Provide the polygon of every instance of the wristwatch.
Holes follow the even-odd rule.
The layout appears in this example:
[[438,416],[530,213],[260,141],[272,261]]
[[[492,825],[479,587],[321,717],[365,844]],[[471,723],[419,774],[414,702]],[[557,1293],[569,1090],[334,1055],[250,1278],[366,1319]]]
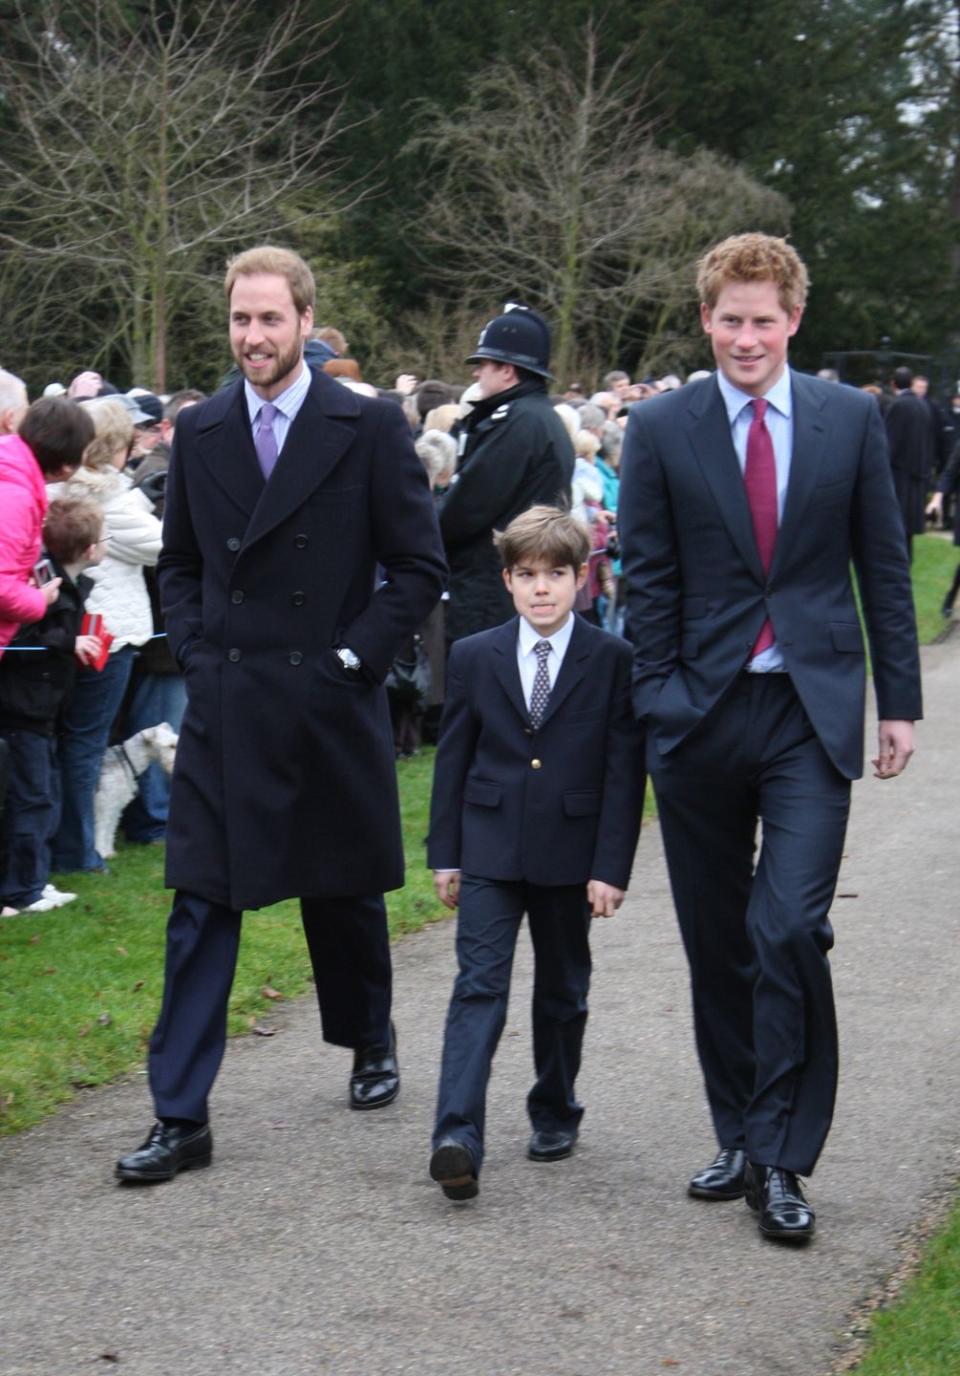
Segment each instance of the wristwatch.
[[345,669],[351,672],[358,672],[361,666],[361,661],[358,655],[346,646],[342,646],[337,648],[335,652]]

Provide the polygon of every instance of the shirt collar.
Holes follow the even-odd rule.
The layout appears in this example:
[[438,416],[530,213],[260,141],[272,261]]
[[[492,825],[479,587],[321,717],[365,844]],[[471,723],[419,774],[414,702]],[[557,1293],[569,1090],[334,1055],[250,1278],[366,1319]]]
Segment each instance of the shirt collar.
[[[734,424],[746,405],[752,402],[755,398],[735,387],[718,368],[716,375],[721,394],[727,410],[730,426]],[[789,419],[792,413],[792,392],[790,368],[786,365],[780,378],[764,395],[764,399],[785,418]]]
[[558,659],[562,659],[568,646],[573,631],[575,619],[575,613],[571,611],[565,623],[551,637],[545,637],[537,630],[521,615],[519,619],[519,645],[520,653],[524,655],[532,653],[534,645],[543,638],[549,640],[552,649],[557,655]]
[[[273,406],[285,416],[290,419],[295,413],[310,384],[310,371],[305,362],[301,361],[301,371],[293,382],[276,397],[272,399]],[[252,425],[265,401],[256,391],[245,377],[244,388],[249,417]]]

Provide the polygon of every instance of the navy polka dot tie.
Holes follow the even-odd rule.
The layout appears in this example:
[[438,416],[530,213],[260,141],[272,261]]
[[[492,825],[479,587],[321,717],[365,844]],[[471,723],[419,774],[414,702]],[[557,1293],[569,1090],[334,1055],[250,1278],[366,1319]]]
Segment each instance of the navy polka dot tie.
[[539,727],[550,693],[550,682],[547,663],[551,648],[549,640],[541,639],[533,647],[538,660],[530,701],[530,716],[532,724],[535,728]]

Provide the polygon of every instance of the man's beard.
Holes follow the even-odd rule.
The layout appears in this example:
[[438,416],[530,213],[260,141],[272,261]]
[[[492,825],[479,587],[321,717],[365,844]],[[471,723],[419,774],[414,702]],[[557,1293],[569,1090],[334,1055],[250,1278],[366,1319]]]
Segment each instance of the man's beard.
[[247,362],[244,351],[235,355],[235,359],[244,375],[253,385],[263,387],[272,386],[295,371],[302,357],[302,342],[298,341],[291,349],[285,352],[277,352],[272,359],[272,366],[264,368],[250,368]]

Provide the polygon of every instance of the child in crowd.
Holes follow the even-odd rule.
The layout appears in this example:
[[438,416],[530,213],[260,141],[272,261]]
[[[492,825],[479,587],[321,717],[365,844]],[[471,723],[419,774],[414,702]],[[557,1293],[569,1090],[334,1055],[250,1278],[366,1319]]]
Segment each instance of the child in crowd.
[[645,779],[641,729],[633,717],[630,700],[631,651],[627,644],[573,613],[577,592],[586,582],[590,539],[584,524],[557,508],[536,505],[495,537],[518,616],[503,625],[457,641],[451,650],[435,772],[427,855],[438,895],[447,907],[458,907],[457,954],[459,967],[446,1024],[430,1173],[451,1200],[475,1197],[483,1157],[485,1098],[491,1064],[506,1017],[512,961],[521,920],[526,912],[534,949],[533,1046],[537,1079],[526,1102],[533,1127],[527,1155],[539,1163],[561,1160],[573,1150],[583,1110],[574,1093],[586,1020],[591,963],[588,936],[591,917],[613,917],[625,894],[639,832]]
[[103,546],[103,513],[97,505],[86,500],[64,499],[50,503],[43,529],[44,546],[59,582],[59,596],[41,620],[23,629],[0,663],[0,736],[7,742],[9,753],[9,781],[0,828],[0,904],[3,918],[25,911],[45,913],[75,898],[50,886],[50,840],[58,825],[60,788],[56,751],[56,728],[59,711],[72,686],[78,661],[87,665],[97,660],[101,647],[98,637],[80,634],[85,595],[93,584],[80,571],[101,561]]

